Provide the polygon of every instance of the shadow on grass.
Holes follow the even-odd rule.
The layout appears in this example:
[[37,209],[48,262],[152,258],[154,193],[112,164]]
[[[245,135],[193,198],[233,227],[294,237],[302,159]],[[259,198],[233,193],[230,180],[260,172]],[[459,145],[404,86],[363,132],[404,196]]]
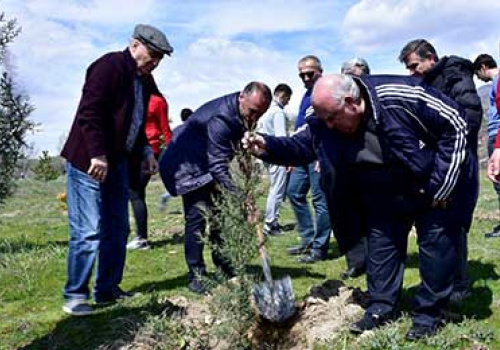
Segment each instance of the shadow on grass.
[[119,349],[121,345],[131,342],[134,336],[134,332],[146,321],[149,315],[157,315],[169,309],[170,303],[160,304],[152,299],[146,304],[139,307],[129,307],[123,304],[101,309],[99,312],[94,315],[83,317],[67,317],[58,322],[53,330],[48,334],[35,340],[29,344],[17,349],[19,350],[65,350],[84,349],[88,350],[97,349]]
[[135,292],[148,293],[156,291],[160,291],[171,290],[184,287],[187,285],[187,274],[183,274],[185,275],[175,277],[175,278],[158,281],[155,281],[144,283],[136,287],[131,291]]
[[183,244],[184,240],[184,236],[183,233],[179,234],[176,234],[178,233],[167,236],[162,236],[165,237],[164,239],[154,240],[149,241],[151,248],[155,249],[163,247],[169,245],[174,245]]
[[[292,278],[306,277],[310,277],[322,279],[326,278],[326,275],[321,273],[313,272],[310,271],[309,266],[304,266],[303,268],[287,267],[275,266],[271,266],[272,274],[273,279],[278,279],[283,277],[287,275]],[[248,274],[261,275],[263,274],[262,265],[248,265]]]
[[[488,285],[488,281],[495,281],[500,279],[500,275],[496,273],[494,264],[490,263],[486,263],[476,260],[472,260],[468,262],[470,284],[474,287],[471,288],[471,295],[461,305],[449,307],[451,311],[468,318],[472,318],[480,320],[486,319],[492,315],[491,305],[493,301],[493,293],[491,289]],[[417,290],[418,286],[411,286],[413,287],[403,289],[402,296],[402,310],[410,313],[414,296]],[[418,255],[414,253],[408,256],[407,267],[411,267],[418,268]]]

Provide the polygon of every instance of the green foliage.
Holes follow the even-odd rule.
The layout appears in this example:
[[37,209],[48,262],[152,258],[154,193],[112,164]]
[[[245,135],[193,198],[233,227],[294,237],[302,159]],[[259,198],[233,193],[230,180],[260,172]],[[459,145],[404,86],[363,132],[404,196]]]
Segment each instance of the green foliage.
[[16,20],[5,20],[4,13],[0,13],[0,18],[0,125],[0,205],[4,201],[7,196],[11,195],[14,186],[13,177],[17,163],[22,156],[22,148],[25,144],[24,139],[26,132],[34,127],[33,123],[27,120],[29,115],[33,109],[28,100],[27,96],[15,91],[15,85],[9,74],[7,73],[4,61],[7,46],[18,34],[21,30],[16,25]]
[[213,289],[213,297],[210,307],[211,313],[218,321],[213,324],[213,335],[219,339],[223,339],[229,349],[248,349],[252,347],[249,336],[249,332],[255,321],[255,312],[251,304],[251,293],[256,280],[255,276],[250,273],[250,265],[257,255],[256,226],[257,222],[252,223],[248,218],[252,216],[252,212],[255,208],[255,194],[261,180],[260,174],[252,158],[247,154],[239,150],[236,154],[236,161],[231,164],[231,173],[238,190],[234,192],[225,192],[216,205],[217,209],[215,216],[224,244],[220,247],[212,246],[211,249],[220,249],[220,253],[230,262],[236,275],[235,279]]
[[37,164],[33,170],[35,174],[35,179],[43,181],[49,181],[57,179],[59,175],[58,171],[55,168],[52,163],[52,159],[48,153],[48,151],[43,151],[41,156],[40,156]]

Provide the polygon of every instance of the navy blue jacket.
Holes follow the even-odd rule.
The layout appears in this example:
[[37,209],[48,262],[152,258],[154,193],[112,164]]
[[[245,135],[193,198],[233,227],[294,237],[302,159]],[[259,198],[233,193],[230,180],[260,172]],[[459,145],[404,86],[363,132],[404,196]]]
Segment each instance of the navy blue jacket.
[[246,130],[239,112],[238,92],[212,100],[201,106],[185,123],[174,130],[173,138],[163,153],[160,159],[160,175],[168,191],[173,195],[183,195],[214,181],[229,190],[234,190],[234,185],[229,172],[229,164],[233,157],[243,135]]
[[[396,169],[401,169],[402,173],[409,174],[408,182],[415,184],[415,193],[421,193],[428,201],[448,199],[456,184],[463,166],[470,166],[470,162],[465,162],[467,151],[466,133],[467,127],[465,114],[452,100],[433,88],[426,85],[418,78],[404,76],[372,75],[356,79],[367,96],[367,106],[372,112],[384,159],[384,164]],[[320,162],[322,183],[324,188],[327,181],[335,181],[339,173],[334,169],[345,166],[344,142],[352,142],[353,138],[327,128],[323,121],[315,117],[308,119],[306,124],[290,138],[266,136],[267,152],[262,157],[265,161],[276,164],[298,166],[307,164],[317,158]],[[341,252],[345,252],[356,238],[347,236],[355,233],[335,232],[336,225],[339,221],[337,209],[342,206],[342,195],[335,198],[328,198],[329,213]],[[325,191],[330,197],[340,191]]]
[[[448,198],[454,187],[459,176],[462,163],[466,156],[466,143],[467,126],[465,113],[449,98],[431,87],[424,85],[420,79],[406,76],[372,75],[357,79],[367,91],[378,133],[387,162],[399,163],[406,167],[424,185],[424,189],[428,196],[436,200],[444,200]],[[299,166],[310,162],[317,158],[326,165],[339,163],[340,154],[335,154],[335,147],[324,147],[340,141],[335,139],[336,135],[345,141],[346,137],[331,130],[326,130],[326,125],[316,117],[307,120],[307,124],[290,138],[277,138],[266,136],[268,152],[264,157],[268,161],[285,165]]]

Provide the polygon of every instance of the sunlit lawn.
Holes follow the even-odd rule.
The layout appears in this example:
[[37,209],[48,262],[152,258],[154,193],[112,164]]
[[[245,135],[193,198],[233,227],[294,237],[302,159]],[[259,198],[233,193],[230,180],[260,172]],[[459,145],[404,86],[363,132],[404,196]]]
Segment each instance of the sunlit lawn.
[[[71,318],[63,313],[61,292],[65,279],[66,258],[68,237],[67,219],[63,211],[62,203],[56,199],[57,194],[64,191],[64,183],[62,179],[47,183],[28,181],[19,182],[17,192],[0,211],[0,349],[96,349],[111,344],[118,339],[127,339],[127,335],[150,314],[161,312],[153,301],[165,296],[182,295],[192,298],[200,298],[187,290],[182,237],[183,222],[180,198],[173,199],[164,213],[157,206],[162,187],[158,181],[152,182],[148,188],[149,221],[150,233],[153,249],[148,251],[136,251],[129,253],[122,288],[143,293],[131,300],[100,309],[97,315],[83,319]],[[495,328],[500,328],[500,307],[499,302],[500,288],[498,264],[500,260],[500,239],[485,240],[483,234],[497,223],[497,199],[490,184],[483,180],[481,196],[470,238],[470,272],[473,282],[473,295],[468,302],[460,311],[478,320],[478,325],[487,324]],[[329,260],[312,265],[302,265],[285,253],[285,248],[298,243],[297,231],[290,231],[283,237],[271,237],[269,247],[275,277],[287,274],[291,276],[296,294],[299,299],[307,293],[310,286],[320,283],[327,279],[336,279],[345,267],[344,258],[339,258],[334,240],[331,245]],[[409,260],[405,276],[404,309],[409,311],[411,297],[418,282],[418,276],[415,237],[410,237]],[[282,224],[294,223],[292,213],[287,202],[282,213]],[[346,283],[365,289],[364,276]],[[500,341],[489,345],[491,349],[500,349]],[[210,255],[206,250],[206,261],[212,270]],[[259,203],[263,208],[265,196],[259,197]],[[130,315],[134,315],[134,323],[130,324]]]

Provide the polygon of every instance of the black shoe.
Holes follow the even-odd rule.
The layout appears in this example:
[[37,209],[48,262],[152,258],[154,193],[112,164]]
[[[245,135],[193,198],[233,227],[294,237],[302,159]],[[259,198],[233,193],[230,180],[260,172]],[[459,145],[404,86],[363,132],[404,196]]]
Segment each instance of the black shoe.
[[281,227],[277,222],[275,222],[271,224],[265,223],[264,226],[263,231],[265,235],[274,236],[281,236],[285,234],[284,230]]
[[310,249],[306,246],[302,245],[298,245],[293,247],[287,248],[287,253],[290,255],[299,255],[309,253]]
[[121,300],[133,297],[133,296],[137,295],[137,293],[124,291],[120,288],[118,287],[111,292],[98,293],[94,295],[94,299],[97,305],[98,304],[109,304],[117,302],[119,300]]
[[362,319],[353,323],[349,327],[350,331],[355,334],[360,334],[366,331],[372,330],[373,329],[378,328],[394,320],[398,317],[398,314],[394,312],[390,312],[383,315],[372,314],[366,313],[365,314]]
[[425,337],[429,337],[434,335],[437,333],[438,327],[436,326],[429,326],[418,324],[413,324],[409,331],[407,332],[406,336],[406,340],[411,341],[413,341],[421,339]]
[[203,282],[198,279],[195,279],[190,282],[189,283],[187,287],[191,291],[198,294],[204,295],[208,294],[208,290],[207,289],[204,285]]
[[467,298],[471,296],[471,293],[469,289],[467,289],[465,290],[457,291],[453,291],[449,299],[449,304],[457,306],[461,305]]
[[315,252],[316,251],[311,250],[308,254],[296,260],[299,262],[304,263],[313,263],[327,259],[326,258],[326,256],[324,254]]
[[365,273],[365,269],[364,267],[362,268],[351,267],[346,270],[342,272],[341,271],[340,277],[342,280],[346,280],[351,278],[355,278],[360,276],[364,274]]
[[500,225],[496,225],[498,226],[494,227],[492,231],[488,233],[485,234],[485,238],[500,238]]

